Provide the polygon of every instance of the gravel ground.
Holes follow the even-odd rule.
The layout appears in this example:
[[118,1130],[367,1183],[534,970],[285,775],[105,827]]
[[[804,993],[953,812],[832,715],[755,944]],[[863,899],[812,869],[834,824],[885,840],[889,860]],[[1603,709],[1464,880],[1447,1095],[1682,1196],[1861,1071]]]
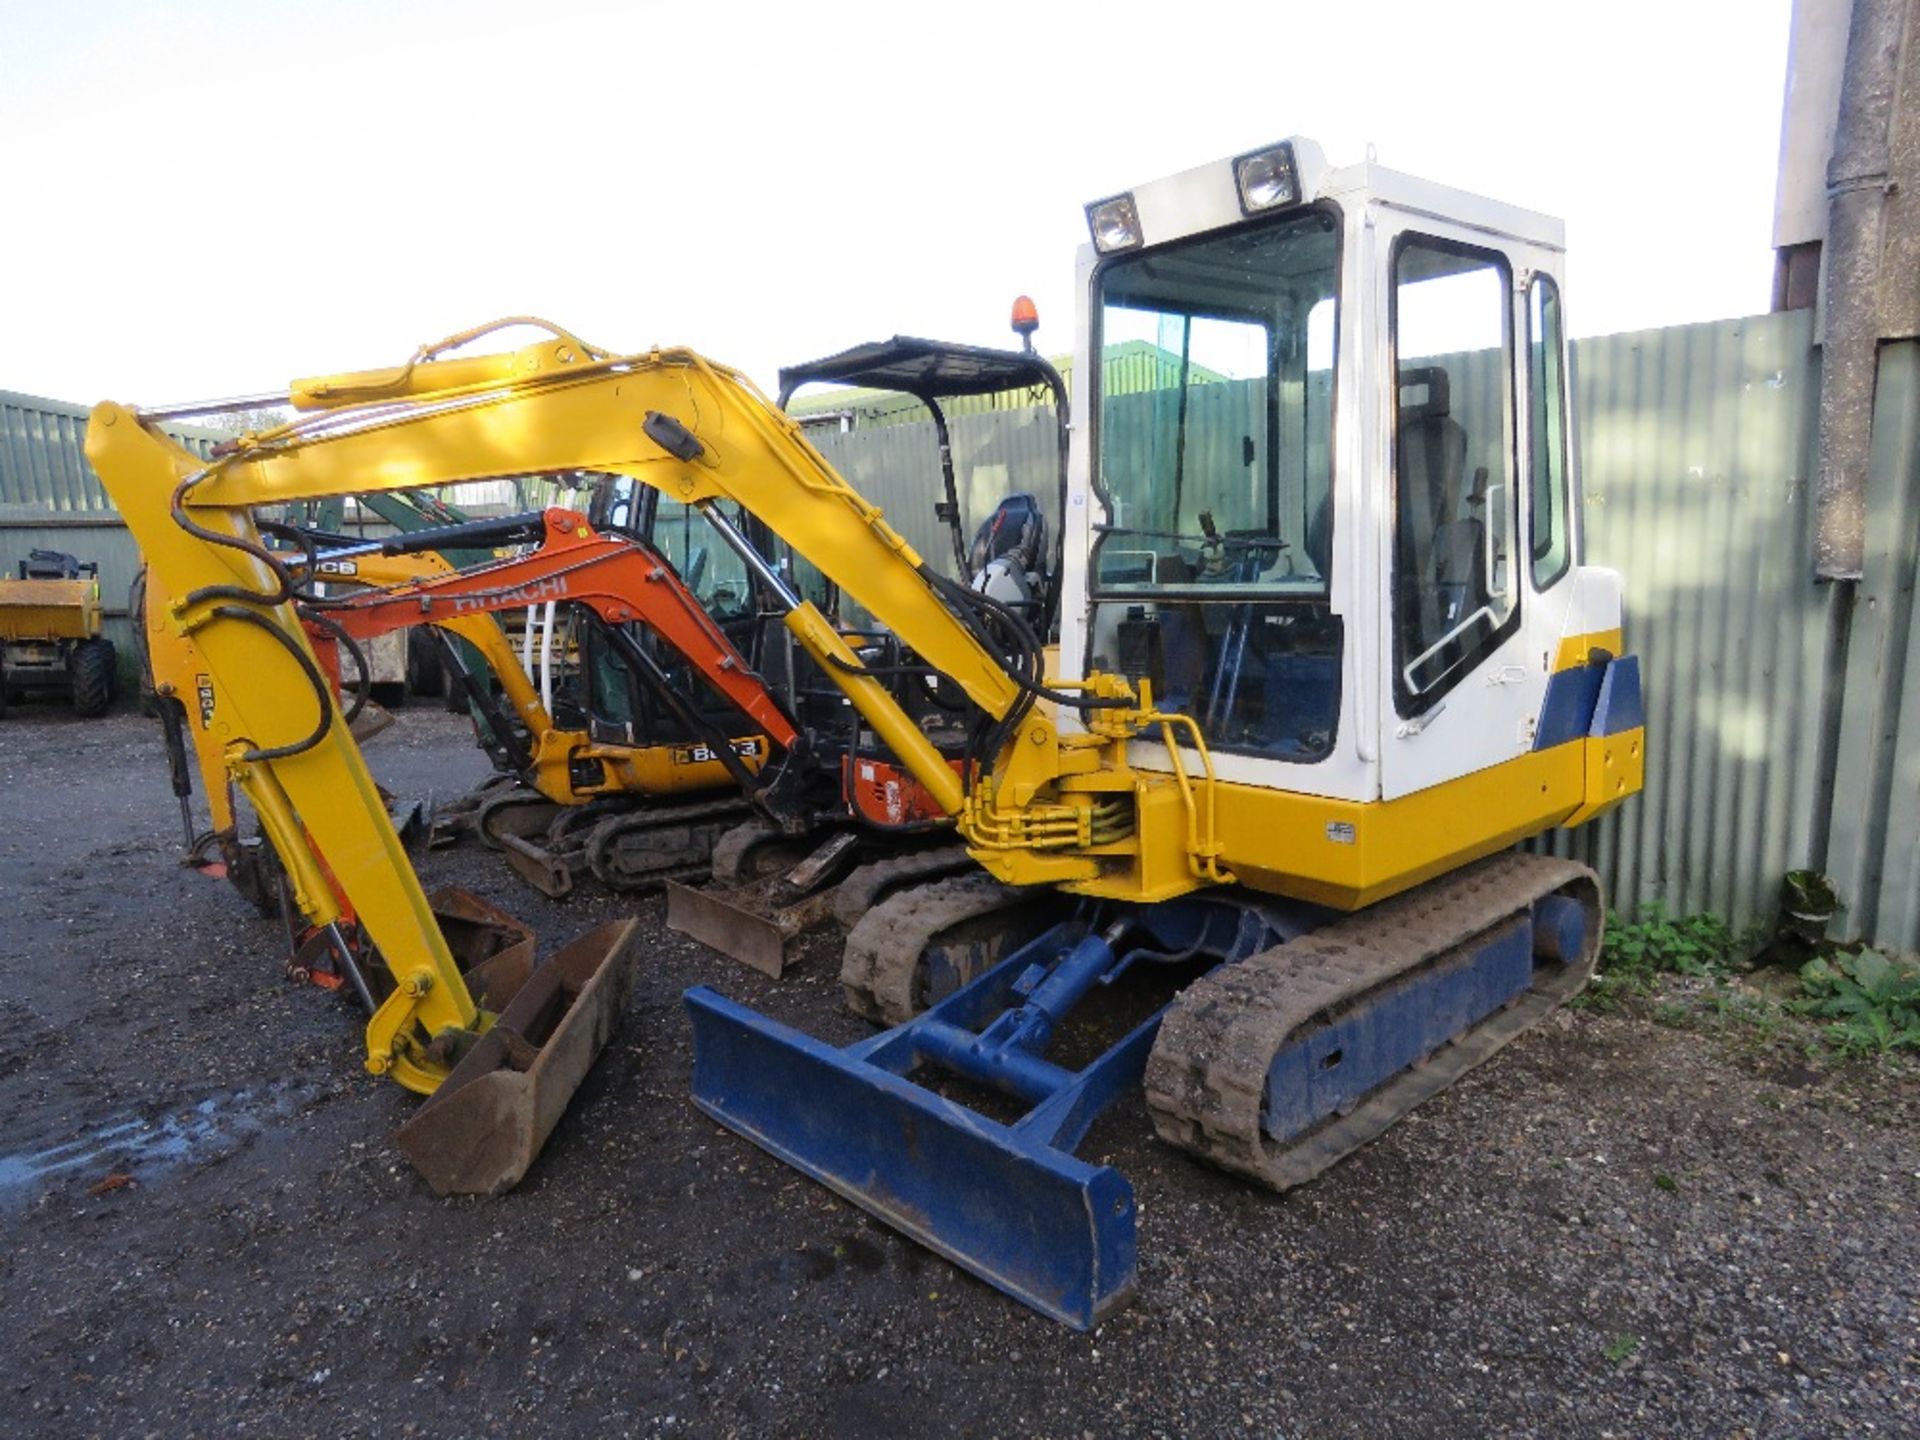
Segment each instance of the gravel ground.
[[[1281,1200],[1200,1168],[1155,1142],[1139,1106],[1120,1106],[1085,1147],[1130,1177],[1140,1200],[1140,1300],[1092,1337],[1068,1333],[954,1270],[707,1121],[685,1100],[691,1053],[679,992],[700,981],[834,1040],[862,1033],[839,1008],[831,941],[773,984],[663,930],[659,903],[588,894],[547,903],[485,853],[435,852],[426,882],[464,884],[533,923],[546,948],[636,907],[644,921],[643,956],[630,1014],[525,1185],[503,1200],[435,1200],[388,1142],[413,1101],[360,1069],[359,1025],[343,1000],[284,981],[276,934],[225,887],[182,870],[156,726],[131,716],[88,722],[25,706],[0,723],[0,946],[9,1021],[0,1032],[1,1387],[8,1435],[516,1435],[530,1430],[707,1435],[1920,1435],[1916,1101],[1911,1069],[1822,1070],[1799,1057],[1612,1015],[1564,1013],[1319,1181]],[[452,794],[482,765],[449,716],[414,710],[366,747],[375,771],[396,792]]]

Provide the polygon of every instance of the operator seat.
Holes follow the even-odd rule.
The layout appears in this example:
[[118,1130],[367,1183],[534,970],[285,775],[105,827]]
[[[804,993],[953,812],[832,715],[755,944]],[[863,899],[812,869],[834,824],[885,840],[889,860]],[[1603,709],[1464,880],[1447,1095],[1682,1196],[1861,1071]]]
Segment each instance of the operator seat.
[[1456,497],[1450,504],[1455,517],[1439,527],[1434,544],[1437,577],[1443,604],[1443,621],[1450,631],[1487,602],[1489,596],[1485,560],[1485,534],[1484,512],[1490,474],[1484,465],[1475,471],[1472,491],[1465,498],[1464,506]]
[[1321,581],[1330,581],[1333,520],[1333,495],[1330,487],[1316,507],[1304,539],[1306,553]]
[[1047,530],[1045,514],[1036,496],[1018,491],[1006,497],[976,531],[968,556],[972,588],[1006,604],[1030,624],[1039,620],[1046,590]]
[[[1165,709],[1186,710],[1194,704],[1210,667],[1211,646],[1201,605],[1189,600],[1163,602],[1158,606],[1165,668],[1159,678]],[[1156,557],[1153,582],[1163,586],[1181,587],[1196,584],[1193,568],[1182,554],[1176,553]]]
[[1401,623],[1410,630],[1407,652],[1415,655],[1429,648],[1451,628],[1448,582],[1443,575],[1441,537],[1456,519],[1464,484],[1467,440],[1464,428],[1449,415],[1450,381],[1444,367],[1402,368],[1399,377],[1399,427],[1396,444],[1399,579],[1395,582]]

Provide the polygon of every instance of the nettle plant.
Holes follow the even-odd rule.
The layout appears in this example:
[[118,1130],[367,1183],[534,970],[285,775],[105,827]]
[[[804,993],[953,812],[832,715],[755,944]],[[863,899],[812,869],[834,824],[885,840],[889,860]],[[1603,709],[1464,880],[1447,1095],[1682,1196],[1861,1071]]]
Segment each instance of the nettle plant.
[[1920,964],[1909,958],[1886,955],[1870,949],[1851,954],[1839,953],[1811,960],[1799,970],[1803,996],[1791,1007],[1803,1014],[1826,1021],[1827,1042],[1845,1055],[1882,1054],[1900,1049],[1920,1050]]

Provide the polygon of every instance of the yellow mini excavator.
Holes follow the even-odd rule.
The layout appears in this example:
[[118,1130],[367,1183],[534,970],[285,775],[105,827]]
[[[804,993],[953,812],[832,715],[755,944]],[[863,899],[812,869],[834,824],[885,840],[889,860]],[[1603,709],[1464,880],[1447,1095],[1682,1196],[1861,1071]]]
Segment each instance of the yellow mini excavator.
[[[288,722],[312,668],[280,575],[256,552],[247,507],[301,496],[563,470],[625,475],[702,511],[784,608],[786,629],[938,805],[983,872],[895,894],[885,938],[847,949],[848,994],[899,1024],[842,1050],[701,989],[691,990],[695,1103],[717,1120],[974,1273],[1062,1322],[1089,1327],[1126,1302],[1135,1285],[1134,1200],[1123,1176],[1073,1154],[1098,1114],[1138,1086],[1163,1141],[1278,1190],[1312,1178],[1540,1019],[1586,982],[1601,940],[1600,886],[1581,865],[1511,851],[1516,841],[1602,814],[1641,786],[1644,724],[1636,659],[1623,653],[1620,576],[1583,564],[1569,424],[1558,221],[1364,164],[1334,170],[1312,142],[1293,138],[1108,197],[1087,208],[1093,246],[1082,251],[1058,673],[1017,611],[932,569],[743,377],[684,348],[608,354],[561,332],[512,354],[435,359],[295,385],[300,418],[210,465],[175,450],[130,409],[98,407],[88,451],[170,588],[216,670],[253,678],[229,719],[232,763],[376,889],[395,861],[368,840],[385,827],[356,756]],[[878,674],[719,510],[725,501],[753,516],[891,631],[913,664],[959,688],[978,716],[958,767],[927,740]],[[415,1065],[439,1029],[470,1035],[485,1021],[396,935],[380,944],[412,985],[373,1038],[376,1062]],[[1016,908],[1038,938],[976,958]]]

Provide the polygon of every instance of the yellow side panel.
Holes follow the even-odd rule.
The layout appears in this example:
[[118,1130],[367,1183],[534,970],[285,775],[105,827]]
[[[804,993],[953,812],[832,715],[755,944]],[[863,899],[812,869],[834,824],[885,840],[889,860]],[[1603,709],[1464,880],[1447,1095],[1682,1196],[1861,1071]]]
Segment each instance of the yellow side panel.
[[1577,743],[1583,754],[1587,802],[1562,823],[1568,827],[1583,824],[1604,814],[1643,788],[1645,764],[1644,726],[1611,735],[1585,739]]
[[18,640],[84,639],[98,633],[100,605],[92,580],[0,580],[0,639]]
[[1583,745],[1575,743],[1523,754],[1506,762],[1394,800],[1362,803],[1332,800],[1235,784],[1222,784],[1219,824],[1226,864],[1241,882],[1253,888],[1344,909],[1357,909],[1561,823],[1584,802],[1586,782]]
[[[609,761],[617,773],[612,789],[650,795],[676,795],[729,789],[738,784],[724,761],[712,757],[711,747],[699,742],[681,742],[628,749],[624,747],[591,747],[587,753]],[[734,751],[749,771],[757,774],[766,764],[771,750],[764,736],[734,737]]]
[[1601,650],[1610,656],[1619,657],[1623,652],[1623,633],[1619,628],[1566,637],[1561,640],[1553,668],[1555,672],[1586,666],[1592,651]]

